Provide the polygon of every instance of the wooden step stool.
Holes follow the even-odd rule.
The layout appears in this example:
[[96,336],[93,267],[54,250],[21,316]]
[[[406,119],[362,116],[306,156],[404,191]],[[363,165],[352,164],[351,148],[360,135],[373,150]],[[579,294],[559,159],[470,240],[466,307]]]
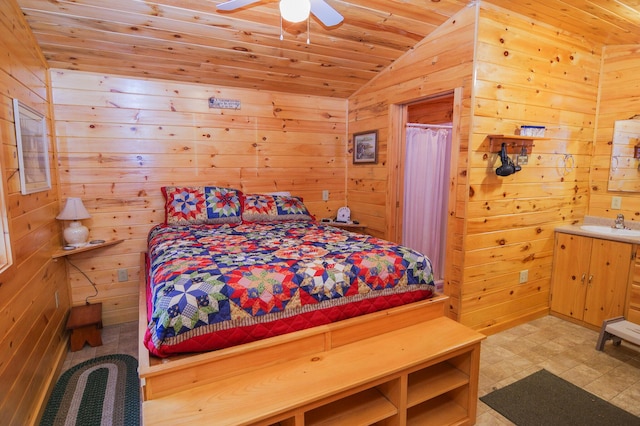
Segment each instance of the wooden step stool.
[[70,341],[71,351],[77,351],[83,348],[85,343],[89,343],[90,347],[102,346],[101,334],[102,322],[102,303],[84,305],[72,307],[66,326],[66,330],[71,330],[71,337]]
[[619,345],[622,339],[636,345],[640,345],[640,325],[631,322],[624,319],[624,317],[617,317],[603,321],[600,333],[596,346],[596,350],[601,351],[603,350],[606,340],[612,339],[614,345]]

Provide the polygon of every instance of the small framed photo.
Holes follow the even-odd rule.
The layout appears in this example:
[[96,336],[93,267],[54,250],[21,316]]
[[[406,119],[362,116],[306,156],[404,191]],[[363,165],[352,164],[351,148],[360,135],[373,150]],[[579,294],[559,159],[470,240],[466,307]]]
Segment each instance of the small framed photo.
[[370,131],[353,134],[353,164],[364,163],[377,163],[377,145],[378,133],[376,129],[375,131]]
[[19,165],[19,173],[21,185],[21,194],[28,194],[47,190],[51,188],[49,157],[45,116],[23,104],[17,99],[13,99],[14,118]]

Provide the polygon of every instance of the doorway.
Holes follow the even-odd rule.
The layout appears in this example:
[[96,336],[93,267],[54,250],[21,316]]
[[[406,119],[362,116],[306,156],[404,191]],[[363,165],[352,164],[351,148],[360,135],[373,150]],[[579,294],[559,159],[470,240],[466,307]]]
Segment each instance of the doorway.
[[[396,153],[394,157],[395,183],[396,195],[393,201],[396,206],[395,225],[391,234],[398,241],[425,254],[432,260],[437,289],[440,293],[443,288],[443,283],[450,265],[451,242],[447,237],[450,233],[449,213],[455,204],[455,170],[457,162],[453,160],[459,148],[459,107],[460,91],[456,90],[392,106],[391,114],[393,127],[398,141]],[[423,133],[420,140],[433,142],[431,149],[415,151],[414,133]],[[418,200],[414,191],[423,192],[422,201]],[[427,168],[432,172],[437,169],[437,173],[425,173]],[[428,208],[432,213],[423,214]],[[424,240],[432,241],[425,245]]]

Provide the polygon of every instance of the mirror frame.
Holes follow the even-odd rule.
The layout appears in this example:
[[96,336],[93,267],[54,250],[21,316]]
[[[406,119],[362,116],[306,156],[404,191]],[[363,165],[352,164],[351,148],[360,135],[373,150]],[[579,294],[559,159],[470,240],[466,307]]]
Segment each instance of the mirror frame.
[[608,191],[636,192],[640,192],[640,159],[635,157],[635,147],[640,144],[640,120],[637,119],[615,120],[611,152],[611,159],[609,172]]

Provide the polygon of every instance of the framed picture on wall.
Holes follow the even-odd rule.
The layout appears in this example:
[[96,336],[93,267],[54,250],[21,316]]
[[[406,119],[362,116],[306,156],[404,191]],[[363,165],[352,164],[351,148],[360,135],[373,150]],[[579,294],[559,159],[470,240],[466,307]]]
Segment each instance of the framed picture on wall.
[[14,118],[19,165],[19,173],[21,185],[21,194],[28,194],[51,189],[49,158],[45,116],[23,104],[17,99],[13,99]]
[[364,163],[377,163],[377,144],[378,134],[377,130],[364,132],[353,134],[353,164]]

